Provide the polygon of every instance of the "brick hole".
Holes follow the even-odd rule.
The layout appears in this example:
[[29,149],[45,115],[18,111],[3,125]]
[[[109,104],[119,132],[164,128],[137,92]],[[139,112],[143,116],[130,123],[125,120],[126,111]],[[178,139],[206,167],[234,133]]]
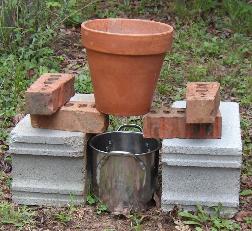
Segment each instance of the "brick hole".
[[179,109],[181,110],[177,110],[177,113],[181,114],[186,112],[184,111],[186,110]]
[[70,107],[74,106],[74,103],[67,103],[66,102],[65,107]]
[[52,81],[48,81],[48,80],[44,82],[45,85],[54,83]]
[[79,104],[78,107],[80,108],[87,107],[87,104]]
[[52,77],[48,78],[48,81],[54,81],[59,79],[59,77]]
[[44,91],[48,88],[44,87],[40,90]]
[[155,114],[158,112],[154,109],[152,109],[151,108],[150,113]]
[[165,109],[162,111],[166,114],[169,114],[171,111],[169,109]]
[[203,93],[209,91],[206,89],[196,89],[196,92]]
[[197,84],[197,86],[195,87],[200,88],[207,88],[207,84]]
[[97,106],[95,104],[91,104],[91,107],[94,108]]
[[164,103],[163,106],[166,107],[170,107],[169,103]]

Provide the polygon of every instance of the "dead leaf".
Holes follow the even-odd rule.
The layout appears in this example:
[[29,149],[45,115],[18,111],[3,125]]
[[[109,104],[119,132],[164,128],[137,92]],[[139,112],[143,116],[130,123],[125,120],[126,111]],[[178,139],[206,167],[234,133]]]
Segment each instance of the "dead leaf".
[[239,212],[235,215],[235,220],[240,222],[243,221],[244,218],[247,217],[252,217],[252,211],[243,211],[243,210]]

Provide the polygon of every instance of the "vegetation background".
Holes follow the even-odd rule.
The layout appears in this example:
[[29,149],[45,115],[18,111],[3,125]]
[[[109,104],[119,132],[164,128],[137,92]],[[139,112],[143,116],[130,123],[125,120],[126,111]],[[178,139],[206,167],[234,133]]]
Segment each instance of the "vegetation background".
[[[89,230],[95,227],[92,223],[100,224],[99,228],[93,230],[149,230],[167,230],[166,228],[181,230],[197,229],[202,230],[226,230],[251,230],[252,224],[252,99],[252,1],[246,0],[170,0],[165,1],[159,0],[42,0],[0,0],[0,150],[0,230],[31,229],[45,228],[63,230],[69,228],[73,230],[91,225]],[[44,208],[29,208],[13,205],[10,200],[11,168],[11,157],[4,152],[8,149],[8,137],[10,129],[22,118],[24,111],[23,95],[28,86],[44,72],[70,72],[76,75],[76,91],[82,93],[92,93],[92,86],[86,61],[85,51],[80,44],[79,26],[86,19],[110,17],[145,18],[172,24],[175,29],[173,51],[166,57],[156,91],[155,102],[158,105],[165,101],[169,103],[175,100],[183,99],[185,91],[185,85],[187,81],[217,81],[221,83],[222,100],[240,102],[241,122],[244,150],[243,167],[241,179],[241,204],[240,213],[231,220],[222,219],[219,215],[209,218],[200,207],[196,214],[186,213],[164,214],[159,211],[152,211],[141,214],[134,214],[125,220],[121,220],[103,212],[107,209],[90,195],[89,204],[95,204],[95,207],[86,207],[75,208],[71,206],[62,209]],[[124,118],[111,117],[111,129],[115,129],[122,122],[134,122],[141,123],[139,118],[134,117]],[[104,216],[102,221],[96,216]],[[97,211],[103,215],[97,215]]]

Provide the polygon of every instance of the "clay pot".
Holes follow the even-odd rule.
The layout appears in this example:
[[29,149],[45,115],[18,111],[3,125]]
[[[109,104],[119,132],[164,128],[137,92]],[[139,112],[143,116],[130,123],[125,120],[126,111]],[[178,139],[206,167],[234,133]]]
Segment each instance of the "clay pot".
[[91,74],[96,104],[97,109],[103,113],[122,116],[139,115],[146,114],[150,109],[154,92],[162,65],[165,53],[171,49],[173,29],[170,25],[152,21],[136,19],[96,19],[82,23],[81,28],[82,38],[82,42],[87,51],[88,62]]

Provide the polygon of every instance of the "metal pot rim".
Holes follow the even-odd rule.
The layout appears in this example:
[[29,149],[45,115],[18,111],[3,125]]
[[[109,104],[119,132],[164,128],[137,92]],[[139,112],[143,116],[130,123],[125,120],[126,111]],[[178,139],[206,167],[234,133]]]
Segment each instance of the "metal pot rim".
[[[143,136],[143,134],[142,132],[128,131],[110,131],[112,132],[107,132],[99,134],[96,135],[91,138],[90,139],[88,143],[88,144],[90,147],[98,152],[108,155],[110,154],[110,152],[106,152],[98,149],[96,148],[91,144],[93,139],[96,137],[103,136],[103,135],[120,133],[126,134],[124,133],[138,134]],[[157,143],[157,148],[148,152],[140,153],[136,153],[132,155],[135,155],[140,156],[150,154],[157,151],[161,148],[161,144],[159,140],[154,138],[144,138],[147,139],[151,139],[156,141]],[[124,154],[125,156],[129,156],[133,154]]]

